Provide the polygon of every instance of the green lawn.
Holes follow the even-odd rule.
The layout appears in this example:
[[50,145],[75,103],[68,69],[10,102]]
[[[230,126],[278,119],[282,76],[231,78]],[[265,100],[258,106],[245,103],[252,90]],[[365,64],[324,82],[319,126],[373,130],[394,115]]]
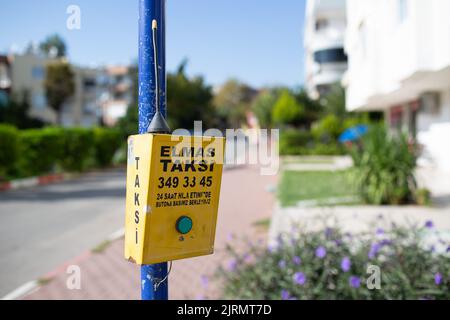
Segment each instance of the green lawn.
[[355,191],[348,177],[350,170],[334,171],[291,171],[287,170],[282,173],[282,177],[278,189],[278,197],[283,207],[296,205],[297,202],[304,200],[318,200],[336,197],[348,197],[355,196]]

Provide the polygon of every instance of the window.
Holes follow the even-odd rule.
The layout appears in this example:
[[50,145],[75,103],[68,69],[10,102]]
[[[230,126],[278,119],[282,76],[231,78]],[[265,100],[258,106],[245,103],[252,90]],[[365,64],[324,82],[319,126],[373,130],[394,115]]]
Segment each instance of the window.
[[38,110],[42,110],[46,108],[47,104],[46,98],[44,94],[40,93],[33,93],[32,96],[32,107],[36,108]]
[[314,54],[314,61],[320,64],[323,63],[343,62],[347,62],[347,57],[345,53],[343,48],[335,48],[331,49],[328,49],[316,51]]
[[36,80],[43,80],[45,77],[45,71],[43,67],[39,67],[33,67],[32,70],[32,78]]
[[328,20],[324,19],[317,19],[315,25],[315,30],[318,31],[325,29],[328,27]]
[[397,0],[398,2],[398,19],[400,23],[402,23],[406,20],[408,13],[408,0]]
[[96,86],[96,82],[95,79],[87,78],[85,78],[84,81],[84,86],[86,89],[91,88]]

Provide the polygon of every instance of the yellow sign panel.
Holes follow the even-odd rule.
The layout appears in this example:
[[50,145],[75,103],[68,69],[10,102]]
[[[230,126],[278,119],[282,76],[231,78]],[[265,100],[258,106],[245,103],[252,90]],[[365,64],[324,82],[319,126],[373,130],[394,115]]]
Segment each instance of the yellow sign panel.
[[125,258],[140,265],[157,263],[210,254],[214,252],[214,242],[219,198],[224,157],[224,137],[198,137],[157,134],[143,134],[129,137],[128,146],[125,239]]

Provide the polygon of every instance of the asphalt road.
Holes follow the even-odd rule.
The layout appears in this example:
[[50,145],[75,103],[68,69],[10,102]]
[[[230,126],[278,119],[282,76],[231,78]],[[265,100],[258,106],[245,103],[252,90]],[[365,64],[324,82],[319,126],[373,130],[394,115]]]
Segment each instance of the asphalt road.
[[125,199],[125,170],[112,170],[105,172],[91,173],[80,178],[69,181],[51,185],[0,193],[0,298],[27,282],[34,280],[50,272],[75,256],[93,248],[104,240],[112,233],[123,227],[124,223]]

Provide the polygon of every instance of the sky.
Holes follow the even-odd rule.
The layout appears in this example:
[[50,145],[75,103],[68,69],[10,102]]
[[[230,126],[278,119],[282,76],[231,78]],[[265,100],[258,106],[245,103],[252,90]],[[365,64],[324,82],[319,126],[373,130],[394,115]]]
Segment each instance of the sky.
[[[208,84],[219,85],[231,77],[257,87],[275,85],[300,86],[303,82],[303,36],[305,0],[167,0],[167,71],[175,70],[183,59],[188,58],[187,71],[189,75],[202,75]],[[7,53],[12,49],[21,51],[32,41],[38,43],[50,34],[59,33],[67,43],[69,59],[74,63],[85,66],[112,64],[129,64],[137,60],[138,24],[138,0],[0,0],[0,53]],[[77,4],[81,10],[81,30],[67,30],[66,21],[69,16],[66,12],[68,5]]]

